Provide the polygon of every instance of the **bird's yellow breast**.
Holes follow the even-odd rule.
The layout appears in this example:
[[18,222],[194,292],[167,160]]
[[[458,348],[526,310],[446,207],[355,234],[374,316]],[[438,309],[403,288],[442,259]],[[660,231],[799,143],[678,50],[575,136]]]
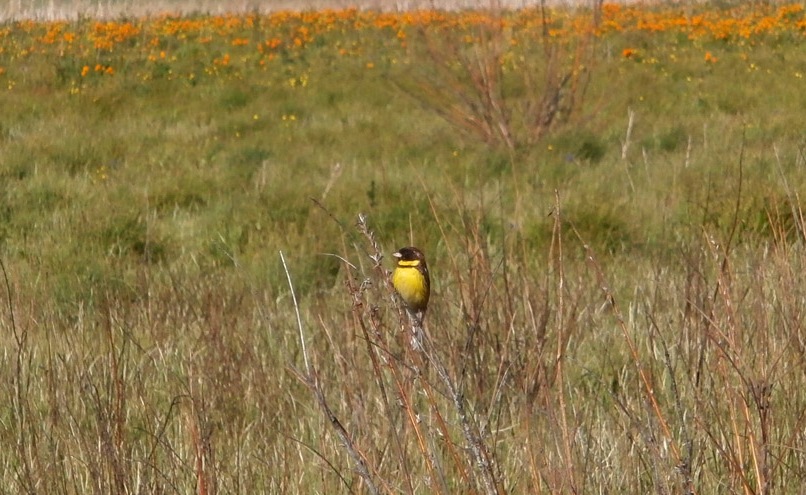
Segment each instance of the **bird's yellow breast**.
[[392,282],[396,290],[407,306],[414,310],[423,310],[427,307],[429,296],[429,287],[425,277],[416,267],[420,261],[400,261],[392,274]]

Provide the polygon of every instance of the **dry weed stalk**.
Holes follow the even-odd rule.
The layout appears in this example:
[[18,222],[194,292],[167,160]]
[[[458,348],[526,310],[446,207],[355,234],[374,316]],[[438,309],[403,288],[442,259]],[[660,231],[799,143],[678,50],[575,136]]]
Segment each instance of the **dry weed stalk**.
[[[578,483],[575,477],[571,450],[572,441],[568,421],[568,412],[565,395],[565,375],[564,371],[565,355],[568,338],[565,326],[560,317],[555,354],[555,369],[554,373],[556,382],[561,385],[557,388],[562,446],[562,452],[566,476],[572,493],[578,493]],[[557,303],[557,313],[562,316],[565,311],[565,280],[562,235],[562,217],[559,191],[555,189],[554,208],[552,213],[554,218],[551,249],[556,251]]]
[[19,328],[16,321],[13,300],[13,295],[7,269],[2,257],[0,257],[0,267],[5,285],[8,315],[15,344],[14,372],[11,380],[13,385],[13,397],[11,398],[12,418],[16,429],[15,448],[17,455],[20,460],[19,475],[19,484],[29,493],[35,492],[36,482],[34,460],[35,456],[33,443],[28,436],[36,431],[31,427],[31,422],[28,403],[28,392],[30,379],[28,371],[30,355],[27,327]]
[[[644,433],[647,445],[653,450],[653,455],[658,461],[662,461],[666,455],[660,450],[664,447],[668,447],[675,471],[682,476],[685,493],[690,494],[696,494],[695,490],[688,475],[688,468],[677,440],[673,434],[665,411],[656,393],[656,379],[653,375],[652,368],[643,362],[634,338],[630,334],[627,322],[614,293],[609,284],[606,275],[593,250],[584,240],[577,230],[572,226],[575,234],[584,247],[587,260],[596,275],[599,288],[621,331],[639,379],[648,411],[651,415],[651,419],[647,418],[650,428],[641,428]],[[656,464],[653,468],[653,474],[660,493],[666,493],[668,489],[662,488],[664,484],[658,471],[661,466]],[[642,421],[632,416],[628,411],[626,406],[617,400],[617,404],[631,419],[635,424],[640,425]],[[658,433],[654,427],[660,428]],[[655,438],[659,432],[660,438]]]
[[[744,493],[771,494],[774,487],[774,473],[781,465],[782,457],[775,452],[778,448],[772,437],[775,433],[773,421],[779,411],[773,400],[773,393],[786,369],[787,346],[776,349],[776,332],[767,326],[774,318],[763,302],[764,272],[768,269],[763,265],[757,268],[756,280],[751,287],[739,287],[737,281],[741,279],[733,266],[730,242],[723,245],[715,241],[713,236],[707,236],[705,244],[710,259],[717,265],[714,289],[711,296],[704,299],[707,306],[698,308],[703,318],[703,330],[707,345],[700,355],[700,362],[694,383],[697,420],[724,464],[732,484]],[[712,381],[723,396],[719,401],[713,401],[712,390],[703,385]],[[753,308],[743,304],[742,299],[754,300]],[[758,290],[760,298],[750,298]],[[802,416],[796,421],[802,425]]]
[[[441,357],[437,354],[423,322],[413,318],[404,318],[400,307],[398,307],[398,315],[403,335],[410,333],[413,343],[412,349],[418,364],[433,367],[446,390],[456,414],[470,454],[469,465],[474,468],[469,471],[479,477],[485,493],[492,495],[503,493],[496,478],[494,465],[488,449],[482,437],[477,423],[469,413],[463,393],[457,386]],[[380,263],[382,256],[379,245],[364,216],[359,215],[358,229],[368,240],[372,248],[371,258],[375,263],[375,268],[384,283],[387,293],[391,295],[394,291],[388,277]],[[441,432],[445,437],[449,439],[447,425],[438,407],[435,394],[427,380],[420,380],[419,383],[426,396],[432,411],[436,415]],[[451,449],[453,459],[458,461],[461,457],[455,449]],[[436,454],[426,447],[423,453],[428,458]],[[418,444],[425,447],[421,440]],[[404,324],[407,320],[409,325]]]
[[573,41],[556,38],[548,27],[550,14],[544,1],[540,3],[542,28],[538,33],[518,26],[520,39],[513,37],[514,29],[500,0],[492,0],[482,12],[486,15],[468,29],[469,35],[459,30],[433,32],[430,27],[420,26],[411,42],[417,73],[413,81],[397,81],[397,86],[428,110],[433,111],[454,127],[493,146],[502,146],[511,152],[539,141],[558,120],[566,120],[578,109],[587,87],[592,63],[590,46],[593,40],[593,23]]
[[[745,493],[770,494],[775,487],[774,473],[780,466],[783,458],[774,451],[779,448],[773,440],[775,415],[779,412],[773,399],[773,392],[786,368],[787,346],[777,347],[779,336],[769,323],[774,320],[763,291],[770,257],[780,253],[765,254],[748,288],[738,287],[742,277],[734,266],[736,246],[741,224],[740,214],[743,198],[744,139],[739,156],[736,192],[733,216],[726,238],[720,243],[717,235],[705,234],[706,259],[714,260],[716,279],[710,297],[703,300],[707,306],[700,308],[706,345],[701,346],[695,389],[698,408],[703,416],[717,410],[700,388],[701,375],[705,373],[722,385],[726,418],[704,427],[736,485]],[[787,240],[793,233],[786,230],[796,228],[795,237],[800,239],[799,226],[782,225],[771,220],[771,225],[778,230],[772,234],[782,254],[786,255],[792,247]],[[800,223],[802,212],[796,196],[789,195],[793,221]],[[742,302],[754,293],[758,293],[751,308]],[[798,302],[787,300],[785,306],[798,307]],[[790,192],[785,176],[781,174],[786,190]],[[782,277],[780,281],[791,283],[788,277]],[[783,273],[790,274],[792,270],[786,269]],[[796,421],[802,424],[803,416]]]
[[[378,445],[359,448],[361,440],[339,418],[327,401],[323,385],[314,368],[302,327],[298,320],[300,341],[305,369],[293,369],[298,378],[312,392],[316,402],[340,440],[368,491],[372,493],[386,493],[400,490],[413,494],[424,481],[432,493],[444,494],[453,493],[455,483],[476,488],[481,493],[496,495],[503,493],[488,446],[461,388],[430,338],[426,327],[408,319],[394,297],[394,290],[382,262],[382,250],[364,215],[359,215],[357,229],[368,244],[366,254],[372,262],[369,275],[363,280],[356,277],[357,270],[347,269],[346,285],[351,296],[353,318],[364,340],[383,420],[388,431],[384,441],[390,444],[392,457],[376,459],[370,453],[390,449]],[[382,318],[383,313],[372,299],[375,295],[393,303],[397,311],[399,332],[390,332]],[[419,463],[428,477],[424,480],[414,478],[411,463]],[[455,442],[451,423],[458,425],[463,442]],[[435,372],[437,380],[434,384],[428,379],[429,369]],[[446,400],[448,405],[456,420],[446,418]],[[284,258],[281,254],[291,288],[292,282]],[[427,416],[433,420],[432,428],[423,422]],[[419,345],[412,347],[412,336],[417,336]]]
[[367,490],[374,495],[380,493],[372,475],[369,470],[365,457],[358,448],[352,437],[332,410],[327,401],[319,379],[313,366],[310,361],[308,356],[304,331],[301,321],[298,304],[293,286],[293,281],[284,256],[280,251],[281,259],[287,278],[297,319],[300,343],[302,349],[305,368],[301,370],[293,369],[299,379],[313,394],[316,401],[353,461],[357,471],[367,486]]

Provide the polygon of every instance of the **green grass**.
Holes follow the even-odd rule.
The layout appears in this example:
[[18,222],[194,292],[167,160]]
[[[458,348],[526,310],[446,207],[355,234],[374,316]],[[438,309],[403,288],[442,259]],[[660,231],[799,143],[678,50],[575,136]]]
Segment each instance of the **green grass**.
[[[800,199],[806,192],[802,123],[804,56],[799,32],[724,41],[636,31],[606,34],[586,47],[590,83],[575,112],[540,139],[507,147],[491,145],[439,118],[428,98],[439,58],[424,57],[421,33],[410,27],[403,47],[394,30],[338,20],[296,49],[291,40],[307,22],[296,18],[277,25],[258,15],[251,24],[224,27],[201,15],[182,18],[204,26],[167,34],[157,20],[130,19],[139,30],[107,49],[95,47],[92,18],[62,24],[8,23],[0,27],[0,252],[9,286],[0,283],[5,406],[0,411],[0,484],[11,493],[362,493],[370,490],[321,407],[326,400],[383,493],[484,493],[483,470],[473,461],[449,384],[457,385],[490,456],[501,492],[515,493],[799,493],[806,477],[805,431],[803,230]],[[383,276],[392,250],[411,243],[424,248],[432,271],[433,295],[427,321],[433,345],[431,358],[411,349]],[[284,252],[301,313],[311,370],[306,371],[291,293],[279,252]],[[513,88],[513,110],[530,98],[520,71],[508,66],[502,88]],[[378,269],[370,258],[375,249],[355,225],[359,213],[365,213],[385,258]],[[53,26],[76,34],[76,41],[42,42]],[[523,67],[541,66],[540,50],[512,48],[524,56]],[[284,46],[261,53],[255,45],[277,37]],[[322,402],[303,379],[317,376]]]

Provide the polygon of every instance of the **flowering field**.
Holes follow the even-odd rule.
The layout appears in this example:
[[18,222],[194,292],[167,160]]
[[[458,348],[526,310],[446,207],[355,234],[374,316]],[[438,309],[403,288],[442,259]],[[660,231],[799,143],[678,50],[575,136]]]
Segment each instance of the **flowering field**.
[[[34,493],[800,493],[806,481],[806,359],[802,310],[806,301],[803,260],[806,225],[799,201],[805,193],[806,11],[801,3],[723,2],[718,5],[603,5],[597,10],[550,9],[383,12],[357,9],[9,22],[0,24],[0,288],[5,405],[0,412],[0,482],[8,491]],[[433,282],[426,349],[412,348],[385,277],[390,252],[411,243],[426,251]]]
[[[186,17],[168,15],[129,20],[105,21],[23,21],[4,24],[0,35],[3,65],[2,70],[13,84],[14,69],[23,69],[37,57],[55,57],[69,60],[79,66],[74,74],[65,74],[77,87],[90,72],[111,75],[125,66],[132,76],[147,82],[156,76],[150,64],[182,62],[182,47],[192,46],[209,57],[194,57],[194,62],[204,67],[200,74],[165,71],[164,76],[193,78],[217,73],[221,67],[232,65],[241,70],[254,70],[308,51],[317,51],[326,55],[346,57],[377,47],[406,46],[407,33],[421,27],[467,31],[467,43],[473,43],[473,27],[499,22],[510,30],[512,47],[537,40],[544,24],[552,37],[569,37],[592,31],[605,40],[648,34],[680,36],[693,43],[724,42],[729,46],[750,48],[756,44],[801,39],[806,33],[806,15],[801,4],[760,7],[748,5],[723,10],[695,11],[678,7],[654,8],[605,4],[594,20],[588,12],[570,11],[551,11],[545,20],[539,8],[494,14],[475,11],[458,12],[442,11],[391,12],[361,11],[354,9],[302,12],[282,11],[263,15],[257,14]],[[121,66],[99,65],[98,60],[118,61]],[[625,57],[634,53],[634,49],[625,48]]]

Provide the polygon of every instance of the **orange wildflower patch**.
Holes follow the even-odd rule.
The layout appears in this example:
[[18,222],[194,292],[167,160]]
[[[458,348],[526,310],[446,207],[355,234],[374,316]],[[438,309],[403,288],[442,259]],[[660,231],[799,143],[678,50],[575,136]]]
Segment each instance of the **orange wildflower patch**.
[[[183,17],[169,14],[115,21],[85,19],[74,21],[50,21],[22,20],[0,26],[0,54],[19,59],[48,54],[75,59],[72,71],[86,77],[99,60],[123,70],[138,70],[138,61],[182,62],[182,57],[205,57],[217,66],[248,64],[260,65],[279,57],[294,57],[313,46],[331,48],[333,54],[350,55],[365,54],[374,43],[406,48],[421,31],[433,33],[433,40],[445,33],[466,46],[489,42],[491,33],[505,33],[502,45],[505,56],[521,55],[540,43],[543,36],[552,37],[552,42],[574,44],[581,37],[592,33],[601,37],[623,37],[623,44],[636,43],[633,37],[641,37],[641,51],[628,45],[620,54],[623,59],[653,60],[651,37],[664,36],[662,43],[696,39],[713,51],[708,43],[716,41],[750,46],[758,42],[799,39],[806,35],[806,10],[802,4],[777,5],[773,3],[747,2],[731,8],[682,8],[677,4],[604,3],[594,17],[590,11],[556,8],[526,8],[496,12],[480,10],[450,11],[431,9],[403,12],[364,11],[353,8],[298,12],[287,11]],[[717,57],[703,49],[705,63],[716,63]],[[150,66],[142,78],[154,77]],[[256,49],[243,51],[236,48],[252,45]],[[120,63],[117,56],[125,52],[125,63]],[[165,75],[178,68],[166,65]],[[238,54],[231,59],[224,54],[228,51]],[[193,50],[181,49],[191,43]],[[197,75],[198,68],[187,70]],[[10,67],[9,60],[0,59]]]
[[96,49],[111,51],[116,45],[140,35],[141,29],[129,22],[125,22],[121,23],[113,21],[108,22],[96,22],[90,35],[90,38],[94,43]]

